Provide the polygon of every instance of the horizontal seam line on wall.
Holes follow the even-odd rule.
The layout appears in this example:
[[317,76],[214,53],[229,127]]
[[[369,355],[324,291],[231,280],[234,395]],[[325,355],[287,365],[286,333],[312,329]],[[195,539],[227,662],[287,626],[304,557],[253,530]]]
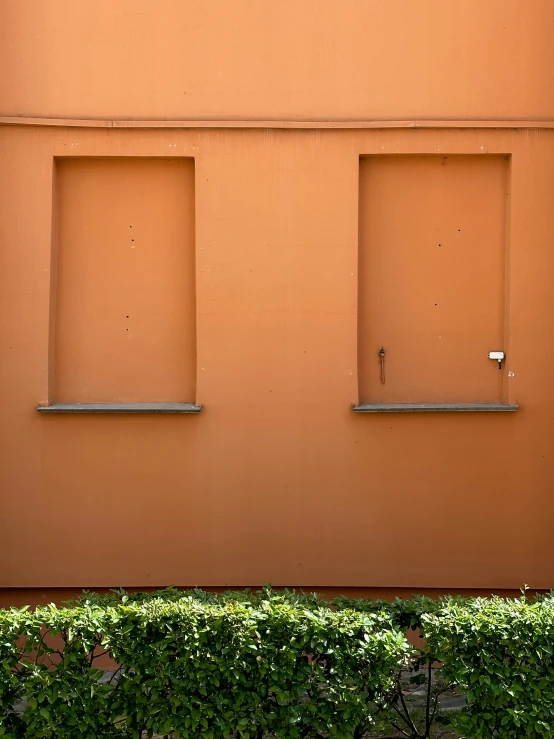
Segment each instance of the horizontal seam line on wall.
[[243,120],[239,119],[221,120],[186,120],[81,119],[14,116],[0,116],[0,125],[58,126],[64,127],[113,128],[196,128],[283,129],[377,129],[400,128],[469,128],[554,129],[554,120],[438,120],[411,119],[407,120],[369,120],[365,121],[349,120],[330,121],[326,120]]

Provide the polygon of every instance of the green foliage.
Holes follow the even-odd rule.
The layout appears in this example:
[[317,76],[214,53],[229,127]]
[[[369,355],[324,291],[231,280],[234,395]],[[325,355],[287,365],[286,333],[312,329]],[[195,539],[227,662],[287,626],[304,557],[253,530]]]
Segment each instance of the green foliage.
[[[195,590],[184,592],[171,588],[152,594],[130,594],[118,589],[105,595],[86,593],[68,607],[0,610],[0,739],[112,739],[137,739],[144,733],[193,739],[259,739],[267,734],[282,739],[362,739],[382,730],[412,739],[428,739],[441,716],[439,697],[455,685],[467,694],[468,706],[450,717],[462,735],[480,738],[554,737],[554,596],[527,600],[442,598],[436,601],[421,596],[389,602],[339,598],[329,603],[317,595],[265,588],[257,592],[245,591],[216,594]],[[98,658],[107,652],[120,667],[114,675],[95,668]],[[404,634],[409,629],[420,629],[427,640],[420,649],[409,646]],[[433,667],[441,661],[441,676]]]
[[[412,648],[404,662],[398,669],[393,687],[385,697],[380,713],[380,727],[385,734],[392,727],[398,734],[413,739],[429,739],[432,735],[434,723],[449,723],[441,712],[439,702],[441,697],[455,686],[447,682],[433,670],[433,665],[438,661],[429,643],[425,642],[418,648]],[[410,630],[420,631],[424,614],[434,613],[441,608],[444,598],[434,600],[426,596],[415,595],[410,599],[397,598],[393,601],[360,599],[350,600],[342,596],[334,600],[333,604],[337,609],[352,608],[364,613],[378,613],[390,623],[391,627],[404,633]],[[418,691],[418,700],[408,697],[416,690]]]
[[393,601],[362,599],[350,599],[344,596],[340,596],[332,601],[332,605],[338,610],[351,609],[361,612],[378,614],[389,619],[391,623],[399,629],[403,630],[420,628],[422,614],[434,612],[440,608],[443,599],[434,600],[426,596],[415,595],[410,599],[397,598]]
[[[315,597],[287,593],[279,594],[266,589],[260,593],[210,595],[195,591],[184,594],[174,590],[151,596],[128,596],[122,592],[98,597],[86,594],[79,605],[59,609],[52,607],[2,613],[3,663],[0,692],[4,715],[3,736],[36,738],[57,737],[139,737],[142,732],[210,739],[234,735],[243,739],[271,734],[277,737],[361,737],[372,727],[393,686],[396,672],[409,649],[404,636],[380,615],[345,609],[337,612]],[[108,683],[93,666],[100,650],[109,652],[121,667]],[[14,710],[17,700],[25,698],[23,714]]]
[[0,610],[0,737],[10,737],[22,735],[22,722],[15,708],[22,697],[23,683],[20,677],[20,660],[25,652],[24,641],[20,636],[25,630],[21,628],[26,609],[19,611],[14,609],[7,611]]
[[104,637],[105,609],[95,605],[86,605],[80,608],[66,608],[58,609],[54,606],[37,609],[28,623],[27,634],[24,683],[27,707],[23,714],[26,737],[47,737],[65,739],[78,736],[84,739],[108,738],[117,735],[118,723],[113,713],[112,686],[100,682],[103,672],[94,668],[94,660],[104,651],[101,646]]
[[463,735],[479,739],[494,737],[509,739],[548,737],[554,736],[554,600],[552,596],[538,598],[532,602],[524,596],[520,599],[507,600],[496,597],[489,599],[445,600],[436,612],[422,616],[424,633],[433,652],[444,662],[443,673],[446,679],[456,683],[466,694],[469,706],[453,716],[452,722]]
[[371,726],[378,701],[390,687],[395,669],[407,648],[402,634],[389,629],[381,631],[379,618],[353,612],[333,613],[327,606],[317,610],[304,608],[284,597],[274,596],[269,599],[249,602],[240,598],[222,603],[200,603],[191,597],[169,602],[155,599],[143,604],[132,603],[112,612],[108,645],[114,658],[127,666],[118,710],[128,718],[130,728],[135,731],[140,727],[163,734],[173,730],[183,737],[226,737],[236,733],[245,739],[266,734],[291,737],[316,736],[323,732],[339,737],[352,736],[354,728]]

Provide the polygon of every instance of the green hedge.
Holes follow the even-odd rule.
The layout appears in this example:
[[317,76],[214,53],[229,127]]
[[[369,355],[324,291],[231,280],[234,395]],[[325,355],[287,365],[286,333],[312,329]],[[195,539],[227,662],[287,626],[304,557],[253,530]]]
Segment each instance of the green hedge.
[[[313,599],[267,593],[262,596],[234,595],[218,598],[199,593],[178,596],[173,592],[161,597],[137,598],[115,603],[96,598],[71,608],[39,608],[34,612],[11,610],[0,616],[2,675],[0,686],[0,704],[3,714],[0,736],[91,738],[140,737],[142,732],[210,739],[235,735],[248,739],[269,734],[285,737],[323,736],[362,736],[374,725],[376,717],[394,682],[396,671],[409,650],[403,635],[392,627],[387,616],[347,610],[335,611]],[[108,683],[99,681],[102,673],[94,668],[94,651],[107,650],[121,667]],[[14,709],[23,697],[26,705],[22,714]]]
[[[430,737],[433,723],[442,719],[438,696],[455,685],[467,693],[468,707],[451,715],[452,723],[467,737],[554,737],[554,598],[516,600],[445,598],[435,601],[423,597],[389,602],[340,598],[329,603],[316,596],[266,590],[255,593],[246,591],[216,595],[197,590],[184,593],[173,589],[150,595],[115,592],[107,596],[89,594],[64,608],[53,607],[0,611],[0,737],[111,739],[157,733],[166,736],[215,738],[307,737],[360,739],[380,731],[416,739]],[[404,635],[409,628],[420,628],[427,639],[424,649],[411,648]],[[105,674],[94,666],[105,652],[120,666],[115,674]],[[410,704],[406,696],[408,686],[423,687],[423,708]],[[442,661],[441,678],[430,680],[437,660]]]
[[446,679],[459,686],[466,694],[470,707],[451,718],[453,723],[463,735],[480,739],[495,737],[518,739],[522,737],[554,737],[554,598],[550,596],[532,601],[526,599],[506,600],[499,598],[444,602],[438,611],[423,616],[423,630],[437,658],[444,662],[443,673]]

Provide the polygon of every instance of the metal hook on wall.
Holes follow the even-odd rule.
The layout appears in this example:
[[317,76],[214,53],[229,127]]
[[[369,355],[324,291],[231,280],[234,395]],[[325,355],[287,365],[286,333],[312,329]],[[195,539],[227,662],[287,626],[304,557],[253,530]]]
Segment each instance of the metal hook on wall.
[[378,353],[378,354],[380,361],[380,379],[382,384],[385,384],[385,351],[383,347],[382,347]]

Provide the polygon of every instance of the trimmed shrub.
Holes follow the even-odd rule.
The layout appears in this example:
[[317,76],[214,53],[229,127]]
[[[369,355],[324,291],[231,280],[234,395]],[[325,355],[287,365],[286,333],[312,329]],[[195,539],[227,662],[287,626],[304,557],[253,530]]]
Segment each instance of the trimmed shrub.
[[548,737],[554,737],[554,598],[550,596],[530,601],[524,597],[520,599],[506,600],[496,597],[490,599],[444,600],[437,611],[422,616],[423,631],[432,651],[444,664],[442,671],[446,679],[456,684],[467,694],[468,706],[452,717],[452,722],[463,735],[479,739],[498,737],[509,739]]
[[[0,739],[113,739],[139,739],[144,732],[193,739],[257,739],[269,735],[280,738],[361,739],[382,730],[412,739],[429,739],[434,722],[447,719],[466,737],[508,739],[554,737],[554,598],[486,599],[442,598],[436,601],[420,596],[391,602],[339,598],[329,603],[319,597],[265,588],[259,592],[210,593],[170,589],[149,595],[115,591],[107,595],[86,594],[68,607],[0,610]],[[440,694],[456,686],[466,693],[468,704],[461,712],[440,715]],[[94,668],[99,657],[108,652],[119,666],[114,675]],[[407,629],[420,629],[426,641],[420,650],[409,645],[404,635]],[[419,698],[409,703],[415,688]]]
[[[4,613],[2,624],[5,663],[0,694],[6,717],[0,730],[6,737],[84,737],[140,737],[142,732],[210,739],[235,735],[244,739],[271,734],[277,737],[362,737],[373,725],[393,686],[397,670],[410,649],[402,633],[392,628],[388,616],[345,609],[337,612],[313,598],[267,592],[251,596],[247,593],[221,596],[170,592],[160,596],[90,598],[71,608],[39,608],[34,612],[12,610]],[[121,667],[109,682],[101,680],[103,673],[93,667],[99,649],[108,651]],[[21,716],[14,710],[16,701],[25,698],[26,706]]]

